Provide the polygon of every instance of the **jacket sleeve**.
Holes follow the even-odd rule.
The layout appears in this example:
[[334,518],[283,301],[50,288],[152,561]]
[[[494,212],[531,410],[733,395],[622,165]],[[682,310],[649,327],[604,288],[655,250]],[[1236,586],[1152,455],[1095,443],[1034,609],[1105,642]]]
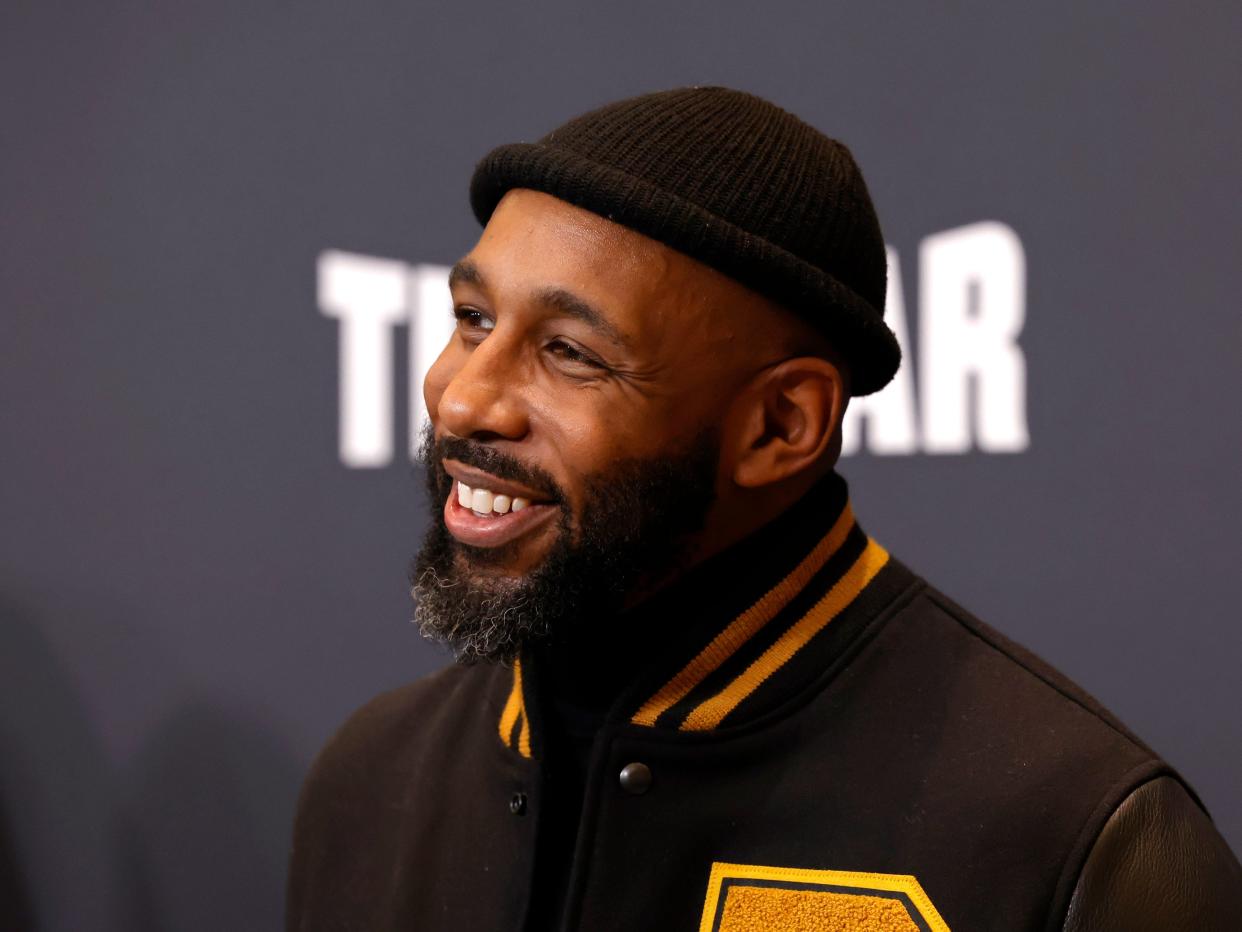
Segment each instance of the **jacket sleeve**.
[[1140,786],[1119,805],[1103,828],[1085,862],[1070,903],[1063,932],[1169,932],[1173,930],[1242,930],[1242,868],[1208,817],[1176,778],[1164,775]]

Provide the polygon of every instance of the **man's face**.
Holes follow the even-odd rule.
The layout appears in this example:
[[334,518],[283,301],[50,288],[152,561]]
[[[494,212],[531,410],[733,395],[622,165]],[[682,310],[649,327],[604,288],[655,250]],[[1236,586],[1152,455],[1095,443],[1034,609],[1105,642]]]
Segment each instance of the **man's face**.
[[475,248],[454,268],[451,283],[457,330],[426,378],[424,390],[433,429],[424,448],[435,519],[414,572],[423,629],[454,644],[464,656],[510,657],[522,641],[548,637],[572,615],[612,608],[692,555],[720,484],[719,429],[730,398],[755,369],[756,342],[736,304],[745,297],[736,283],[652,240],[545,194],[517,189],[502,199]]

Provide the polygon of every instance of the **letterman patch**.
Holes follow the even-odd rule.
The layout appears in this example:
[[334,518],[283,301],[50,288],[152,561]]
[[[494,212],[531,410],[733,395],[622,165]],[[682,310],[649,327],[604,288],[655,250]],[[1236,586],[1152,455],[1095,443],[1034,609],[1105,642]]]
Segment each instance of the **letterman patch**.
[[765,932],[770,929],[785,932],[950,932],[948,928],[914,876],[902,875],[785,868],[715,862],[712,867],[699,932]]

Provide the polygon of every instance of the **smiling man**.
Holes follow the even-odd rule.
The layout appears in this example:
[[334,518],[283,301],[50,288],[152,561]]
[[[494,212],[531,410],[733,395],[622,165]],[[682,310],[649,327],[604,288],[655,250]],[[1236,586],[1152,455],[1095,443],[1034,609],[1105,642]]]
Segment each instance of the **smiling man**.
[[933,589],[860,529],[836,466],[847,399],[882,388],[899,366],[899,348],[883,321],[886,255],[863,177],[844,147],[766,101],[722,88],[691,88],[625,100],[577,118],[536,143],[500,147],[478,164],[470,194],[484,233],[450,275],[457,330],[425,381],[431,427],[422,447],[433,519],[411,575],[422,632],[453,647],[459,664],[370,703],[347,722],[319,756],[300,797],[289,885],[288,928],[498,930],[1229,929],[1242,927],[1242,871],[1191,792],[1169,766],[1073,684]]

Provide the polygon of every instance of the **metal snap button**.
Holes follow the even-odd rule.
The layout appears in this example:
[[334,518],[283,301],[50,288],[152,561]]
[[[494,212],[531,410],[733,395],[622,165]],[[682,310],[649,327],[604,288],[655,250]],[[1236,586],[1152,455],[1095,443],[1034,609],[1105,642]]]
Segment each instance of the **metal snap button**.
[[652,782],[652,772],[646,764],[639,762],[632,762],[621,769],[619,776],[619,784],[624,791],[632,795],[641,795],[648,791]]
[[509,811],[514,815],[524,815],[527,807],[527,797],[525,793],[517,792],[511,798],[509,804]]

